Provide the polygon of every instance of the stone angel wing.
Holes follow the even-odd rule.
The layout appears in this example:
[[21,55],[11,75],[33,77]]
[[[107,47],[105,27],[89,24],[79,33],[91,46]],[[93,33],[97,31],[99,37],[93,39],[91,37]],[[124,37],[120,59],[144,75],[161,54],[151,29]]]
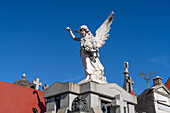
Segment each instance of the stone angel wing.
[[112,24],[114,12],[113,11],[110,15],[105,21],[97,30],[96,33],[96,37],[95,35],[94,39],[96,43],[95,46],[97,46],[93,48],[98,48],[102,47],[103,44],[104,46],[106,39],[107,41],[107,37],[109,36],[108,32],[109,32],[111,28],[110,25]]

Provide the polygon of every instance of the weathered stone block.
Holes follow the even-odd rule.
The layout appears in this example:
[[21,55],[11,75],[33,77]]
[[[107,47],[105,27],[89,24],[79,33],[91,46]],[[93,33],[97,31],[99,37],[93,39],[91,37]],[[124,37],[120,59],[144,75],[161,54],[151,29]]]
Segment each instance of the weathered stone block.
[[49,102],[51,103],[47,103],[47,110],[45,111],[56,111],[56,103],[54,102]]
[[57,113],[68,113],[69,109],[68,111],[68,108],[62,108],[60,109],[59,109]]

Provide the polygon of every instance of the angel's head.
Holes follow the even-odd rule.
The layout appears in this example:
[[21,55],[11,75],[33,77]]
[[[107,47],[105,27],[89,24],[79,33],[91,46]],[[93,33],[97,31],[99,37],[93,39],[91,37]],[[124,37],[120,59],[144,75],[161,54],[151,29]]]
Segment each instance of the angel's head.
[[81,27],[80,25],[79,31],[74,31],[81,34],[79,35],[82,36],[83,36],[83,37],[87,35],[88,34],[90,34],[90,32],[87,26],[86,25],[82,25]]

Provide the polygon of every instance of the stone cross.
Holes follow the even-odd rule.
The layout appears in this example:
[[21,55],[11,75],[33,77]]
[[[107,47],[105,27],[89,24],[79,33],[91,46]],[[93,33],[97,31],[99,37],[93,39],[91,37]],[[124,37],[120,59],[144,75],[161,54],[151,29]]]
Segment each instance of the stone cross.
[[44,90],[48,88],[49,88],[49,84],[45,84],[45,86],[43,86],[43,90]]
[[34,84],[35,84],[35,89],[39,90],[39,86],[43,85],[41,84],[43,83],[39,82],[39,78],[36,78],[35,81],[31,82]]
[[120,94],[119,94],[114,97],[116,98],[112,100],[111,106],[113,106],[115,111],[114,113],[127,113],[128,109],[127,108],[127,102],[125,102]]
[[131,93],[133,91],[133,87],[131,86],[134,84],[134,80],[133,82],[131,77],[127,77],[130,78],[128,80],[130,91]]

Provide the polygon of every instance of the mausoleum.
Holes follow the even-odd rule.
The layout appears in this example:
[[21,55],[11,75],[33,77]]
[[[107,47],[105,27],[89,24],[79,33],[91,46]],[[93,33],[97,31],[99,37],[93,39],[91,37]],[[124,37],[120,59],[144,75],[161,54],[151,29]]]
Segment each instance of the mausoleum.
[[[48,111],[45,113],[70,113],[68,112],[75,113],[81,113],[79,112],[86,113],[135,113],[135,107],[134,107],[137,103],[137,98],[129,92],[124,89],[115,83],[98,83],[93,81],[89,81],[81,84],[77,84],[72,82],[68,82],[64,83],[56,82],[48,88],[44,90],[44,97],[46,100],[47,107],[46,111]],[[77,98],[80,98],[79,101],[73,101]]]
[[157,77],[153,79],[154,84],[155,85],[147,89],[140,95],[139,94],[138,100],[137,98],[138,104],[136,106],[136,111],[139,113],[170,113],[170,92],[168,88],[162,83],[162,78],[158,76]]

